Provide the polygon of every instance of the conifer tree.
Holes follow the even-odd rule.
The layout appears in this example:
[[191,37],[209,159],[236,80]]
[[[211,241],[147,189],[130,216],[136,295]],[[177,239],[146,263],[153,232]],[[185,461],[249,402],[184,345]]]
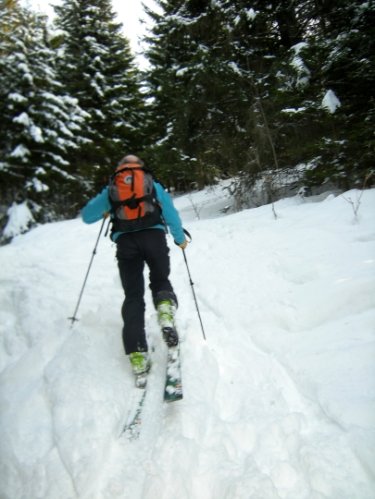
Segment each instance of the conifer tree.
[[319,186],[330,182],[344,189],[354,185],[362,185],[370,169],[374,148],[372,134],[374,114],[374,103],[371,89],[374,78],[374,29],[371,20],[375,8],[368,3],[348,0],[337,5],[320,1],[296,2],[295,7],[301,34],[301,43],[295,44],[279,62],[277,91],[273,98],[280,104],[279,112],[274,118],[274,125],[282,139],[278,146],[279,157],[293,165],[306,165],[303,180],[311,186]]
[[[43,221],[71,213],[70,195],[79,181],[74,175],[67,160],[68,152],[77,148],[81,140],[80,131],[85,118],[76,101],[64,93],[56,76],[54,65],[54,52],[48,45],[48,38],[45,17],[31,13],[14,2],[3,8],[0,14],[0,112],[2,117],[0,127],[0,144],[1,158],[0,167],[3,226],[7,210],[13,202],[27,202],[36,220]],[[66,189],[61,193],[61,182],[66,182]]]
[[[215,173],[236,173],[240,171],[258,170],[261,163],[273,164],[275,155],[270,145],[274,143],[265,119],[273,107],[269,97],[274,78],[272,70],[275,60],[284,48],[280,49],[281,28],[275,33],[276,22],[272,2],[253,2],[255,8],[250,8],[248,2],[241,0],[231,1],[219,0],[215,2],[180,2],[176,1],[160,2],[162,14],[148,11],[154,20],[155,27],[149,39],[150,45],[148,56],[151,63],[149,82],[153,99],[155,115],[161,114],[165,118],[159,129],[159,142],[155,150],[166,151],[165,164],[169,162],[171,148],[176,153],[173,159],[182,158],[182,165],[187,162],[191,170],[185,176],[190,173],[196,176],[204,183],[210,180]],[[297,29],[287,31],[285,21],[282,26],[285,43],[298,36]],[[277,13],[281,23],[286,12],[279,9]]]
[[80,105],[89,116],[86,133],[90,143],[71,159],[82,175],[99,183],[105,182],[112,167],[126,151],[136,152],[141,147],[139,130],[142,125],[143,115],[143,107],[138,74],[128,41],[121,33],[121,24],[116,23],[110,0],[66,0],[56,8],[56,24],[61,31],[58,49],[60,73],[66,89],[71,95],[78,99]]
[[150,45],[148,56],[151,66],[148,76],[148,83],[153,104],[152,110],[155,122],[158,126],[155,130],[155,145],[153,152],[164,167],[164,175],[168,182],[173,183],[179,188],[188,188],[191,182],[197,182],[200,186],[210,182],[221,167],[228,170],[229,166],[227,159],[230,155],[234,129],[236,125],[232,120],[233,114],[227,111],[233,105],[235,88],[236,70],[228,62],[231,50],[229,37],[225,27],[225,14],[215,2],[189,2],[169,1],[159,3],[163,13],[148,11],[154,21],[154,27],[151,35],[148,39]]
[[274,124],[274,117],[278,109],[278,104],[274,96],[277,86],[276,76],[278,69],[278,63],[287,49],[292,39],[298,36],[298,29],[283,21],[286,17],[293,21],[294,13],[290,2],[278,2],[254,0],[251,4],[243,0],[237,0],[226,7],[224,0],[223,5],[227,12],[230,22],[233,44],[232,61],[241,75],[236,92],[238,99],[233,111],[242,117],[242,145],[246,153],[239,175],[240,181],[239,185],[240,197],[264,172],[277,171],[281,166],[277,145],[279,141],[278,131]]
[[318,2],[317,15],[319,22],[306,54],[313,72],[319,75],[319,86],[315,84],[315,91],[320,100],[331,91],[337,98],[335,112],[323,104],[325,115],[325,132],[317,143],[316,154],[316,166],[309,176],[312,182],[322,182],[328,178],[341,187],[346,188],[363,185],[365,179],[373,169],[373,160],[375,149],[375,141],[373,132],[375,123],[375,104],[373,88],[375,77],[375,6],[373,2],[365,2],[358,0],[343,0],[339,5],[334,6],[328,2]]
[[[148,80],[153,100],[156,145],[151,153],[159,154],[169,175],[189,181],[198,176],[205,184],[214,171],[239,173],[245,192],[260,177],[282,182],[279,177],[286,176],[289,184],[292,178],[315,185],[329,180],[345,188],[362,182],[371,168],[374,146],[373,132],[374,106],[372,86],[374,78],[374,5],[358,0],[345,0],[338,5],[324,1],[254,0],[250,3],[244,0],[205,2],[191,1],[159,0],[160,14],[148,11],[156,24],[149,38],[150,46],[148,54],[151,65]],[[338,104],[333,109],[331,104],[336,95]]]

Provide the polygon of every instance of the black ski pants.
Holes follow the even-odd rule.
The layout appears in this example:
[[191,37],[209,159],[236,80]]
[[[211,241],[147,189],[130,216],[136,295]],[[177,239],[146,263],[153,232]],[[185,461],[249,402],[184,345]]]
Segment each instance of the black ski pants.
[[140,231],[123,234],[117,240],[117,257],[120,276],[125,295],[122,308],[123,328],[123,340],[125,353],[129,354],[136,351],[148,351],[148,346],[145,331],[145,304],[144,295],[145,291],[144,274],[144,268],[146,263],[149,270],[150,289],[155,307],[161,300],[171,299],[177,304],[177,299],[169,280],[170,266],[169,251],[164,230],[158,229],[146,229]]

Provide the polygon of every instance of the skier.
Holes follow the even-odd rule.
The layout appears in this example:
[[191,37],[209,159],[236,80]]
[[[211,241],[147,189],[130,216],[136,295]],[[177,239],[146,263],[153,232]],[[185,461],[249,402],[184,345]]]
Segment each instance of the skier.
[[[98,221],[109,214],[113,223],[111,237],[117,246],[116,256],[121,280],[125,295],[122,307],[123,329],[122,335],[125,352],[128,356],[134,373],[136,377],[146,373],[150,368],[147,342],[145,333],[144,268],[146,262],[149,269],[150,288],[165,342],[169,347],[178,345],[178,335],[173,321],[178,302],[169,278],[170,269],[169,250],[166,240],[166,227],[163,220],[169,228],[176,244],[182,249],[186,249],[187,243],[179,215],[169,195],[160,184],[149,176],[151,180],[152,191],[162,217],[158,223],[148,226],[146,219],[137,218],[135,222],[137,229],[124,229],[116,213],[116,208],[124,209],[132,203],[118,201],[118,191],[113,183],[106,187],[83,208],[81,214],[84,222],[90,224]],[[143,172],[143,161],[135,155],[127,155],[120,162],[116,171],[126,175],[122,185],[133,183],[129,178],[131,170]],[[138,197],[144,204],[146,197],[151,203],[151,196]],[[137,214],[141,210],[137,207]],[[123,222],[127,228],[127,222]]]

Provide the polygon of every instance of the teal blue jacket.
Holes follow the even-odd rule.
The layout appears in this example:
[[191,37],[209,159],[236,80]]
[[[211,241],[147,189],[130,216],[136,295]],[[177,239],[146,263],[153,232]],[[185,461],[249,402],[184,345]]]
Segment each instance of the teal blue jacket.
[[[176,209],[170,196],[159,183],[155,182],[154,183],[157,198],[161,206],[163,217],[176,243],[181,244],[185,241],[185,237],[180,217]],[[97,196],[90,200],[82,210],[81,213],[83,221],[88,224],[94,223],[102,219],[105,214],[111,211],[111,205],[109,197],[108,187],[105,187]],[[121,235],[121,232],[117,232],[111,235],[113,242]],[[164,225],[156,225],[151,228],[165,230]]]

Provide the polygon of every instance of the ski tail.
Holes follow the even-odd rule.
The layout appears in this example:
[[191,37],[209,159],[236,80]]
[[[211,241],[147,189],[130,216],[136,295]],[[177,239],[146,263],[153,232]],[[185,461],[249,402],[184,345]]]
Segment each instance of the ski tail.
[[165,386],[164,393],[164,402],[172,402],[180,400],[183,398],[182,381],[181,370],[180,347],[178,343],[176,346],[170,347],[168,349],[167,359],[166,376]]

